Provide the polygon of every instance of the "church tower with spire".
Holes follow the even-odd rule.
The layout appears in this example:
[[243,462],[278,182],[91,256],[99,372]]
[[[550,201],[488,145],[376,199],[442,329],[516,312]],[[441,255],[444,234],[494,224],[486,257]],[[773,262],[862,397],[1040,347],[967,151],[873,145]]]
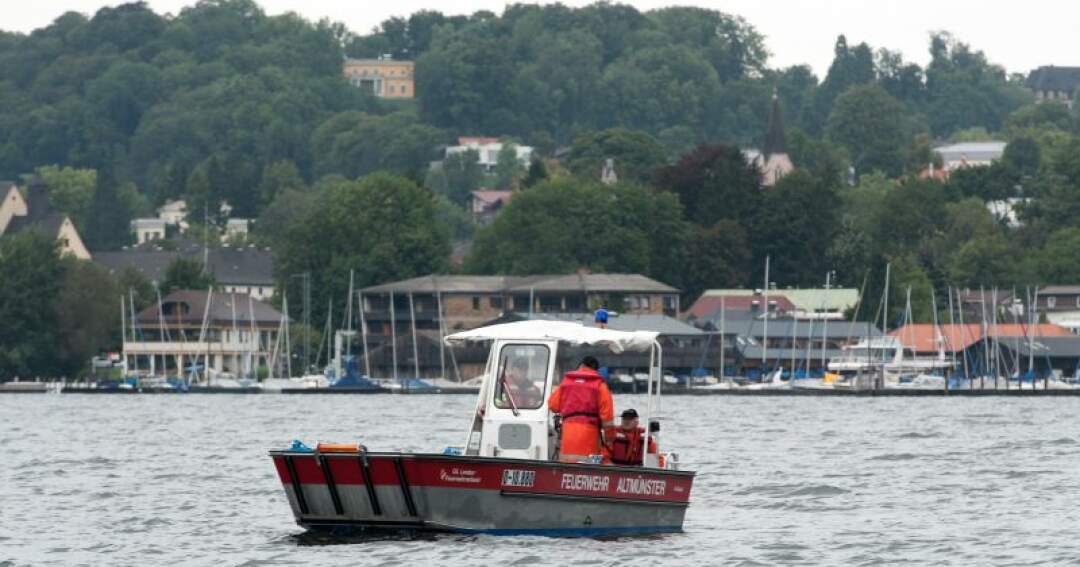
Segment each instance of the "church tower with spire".
[[772,104],[762,152],[759,158],[758,163],[762,176],[762,186],[769,187],[775,185],[780,179],[792,171],[794,167],[786,151],[786,142],[783,121],[782,110],[775,90],[772,97]]

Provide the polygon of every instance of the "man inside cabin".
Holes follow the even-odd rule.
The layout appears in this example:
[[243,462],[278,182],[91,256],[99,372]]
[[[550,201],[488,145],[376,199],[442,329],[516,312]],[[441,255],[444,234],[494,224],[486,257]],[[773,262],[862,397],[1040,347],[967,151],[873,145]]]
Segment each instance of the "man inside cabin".
[[[613,464],[628,466],[639,466],[643,464],[643,454],[645,431],[639,425],[639,416],[635,409],[629,408],[622,413],[619,427],[616,429],[609,448],[610,452],[610,459]],[[652,436],[648,436],[649,453],[656,453],[656,446]]]
[[500,389],[499,406],[504,408],[511,407],[511,396],[514,407],[530,409],[538,407],[542,400],[542,392],[538,386],[528,378],[528,359],[522,357],[513,360],[505,377],[505,385]]
[[601,448],[602,444],[601,431],[605,433],[605,438],[611,439],[614,434],[613,402],[610,391],[598,371],[600,363],[593,356],[585,356],[577,370],[566,373],[560,385],[554,389],[548,400],[549,409],[561,416],[562,423],[559,460],[565,462],[581,462],[595,455],[602,455]]

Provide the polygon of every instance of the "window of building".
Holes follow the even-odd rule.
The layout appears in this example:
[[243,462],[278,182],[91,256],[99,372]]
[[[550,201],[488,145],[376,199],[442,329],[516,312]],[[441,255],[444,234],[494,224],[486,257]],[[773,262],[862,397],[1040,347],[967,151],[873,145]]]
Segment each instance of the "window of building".
[[472,307],[475,311],[480,309],[480,299],[482,299],[478,296],[473,296],[472,299]]
[[491,296],[489,300],[490,307],[494,309],[503,309],[503,298],[500,296]]
[[1054,296],[1048,296],[1047,299],[1047,307],[1050,309],[1054,309],[1056,306],[1056,297]]
[[500,355],[494,402],[496,408],[505,409],[537,409],[543,405],[550,353],[545,345],[509,345],[502,348]]

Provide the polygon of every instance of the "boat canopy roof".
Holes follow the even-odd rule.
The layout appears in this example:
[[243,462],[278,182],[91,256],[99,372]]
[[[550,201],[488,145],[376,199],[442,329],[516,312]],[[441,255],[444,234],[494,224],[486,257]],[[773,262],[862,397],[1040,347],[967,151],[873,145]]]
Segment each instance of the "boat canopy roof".
[[556,340],[574,345],[605,346],[616,354],[626,351],[647,351],[652,347],[659,333],[650,331],[619,331],[596,327],[586,326],[578,322],[533,320],[486,326],[449,335],[445,339],[448,344],[499,339],[510,340]]

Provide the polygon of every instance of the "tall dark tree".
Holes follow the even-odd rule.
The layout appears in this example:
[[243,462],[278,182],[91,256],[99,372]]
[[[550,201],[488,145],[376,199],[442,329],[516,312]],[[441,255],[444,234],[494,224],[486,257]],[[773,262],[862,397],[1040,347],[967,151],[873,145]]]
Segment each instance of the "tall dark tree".
[[58,331],[55,304],[60,292],[63,272],[55,237],[33,230],[0,239],[0,273],[6,274],[0,280],[0,318],[5,322],[0,327],[0,381],[39,376],[58,376],[61,369],[60,358],[57,354]]
[[720,220],[729,219],[743,223],[755,216],[762,201],[760,174],[757,168],[748,162],[741,150],[732,146],[703,146],[698,147],[674,164],[660,169],[657,173],[656,185],[677,194],[690,220],[703,227],[711,227]]

